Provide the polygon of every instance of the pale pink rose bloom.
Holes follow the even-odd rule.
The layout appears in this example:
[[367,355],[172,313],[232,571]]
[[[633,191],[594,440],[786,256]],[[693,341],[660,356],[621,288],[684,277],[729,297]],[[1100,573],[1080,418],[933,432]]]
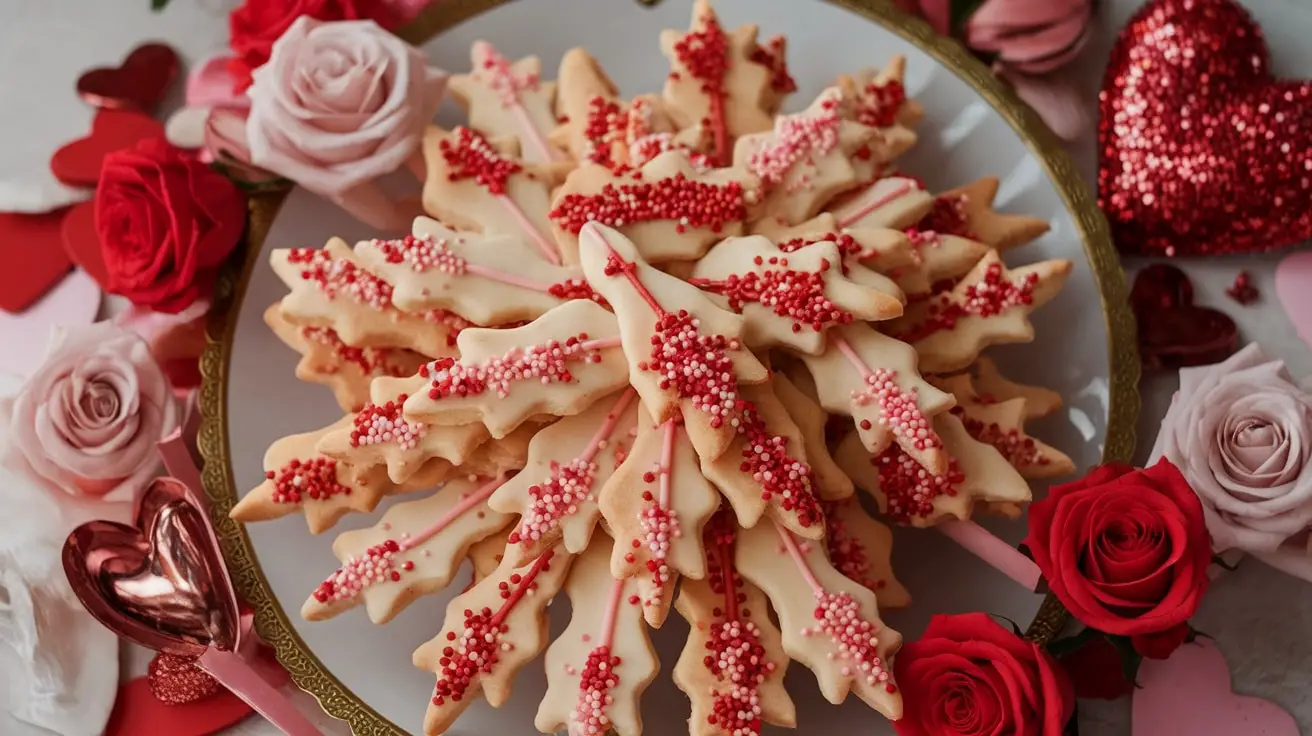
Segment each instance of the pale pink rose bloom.
[[252,104],[246,128],[252,163],[327,196],[338,195],[401,167],[417,148],[426,125],[430,123],[446,89],[447,73],[428,66],[421,52],[371,21],[323,22],[301,16],[273,46],[270,60],[255,72],[249,94]]
[[7,467],[32,476],[48,486],[70,494],[100,497],[107,501],[130,501],[160,466],[155,444],[178,426],[178,410],[167,379],[152,357],[145,339],[106,322],[79,328],[57,328],[46,360],[11,398],[0,400],[0,418],[8,418],[9,437],[3,460]]

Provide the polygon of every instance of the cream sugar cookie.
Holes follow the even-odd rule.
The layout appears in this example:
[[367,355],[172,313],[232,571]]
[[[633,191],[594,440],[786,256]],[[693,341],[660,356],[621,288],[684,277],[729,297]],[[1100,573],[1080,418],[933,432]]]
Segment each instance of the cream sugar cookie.
[[739,137],[734,149],[734,164],[749,171],[760,181],[764,192],[762,208],[775,221],[793,225],[813,217],[835,196],[858,185],[861,181],[851,162],[857,151],[868,148],[880,134],[877,129],[855,122],[845,111],[846,105],[840,88],[832,87],[823,91],[805,111],[777,117],[770,131]]
[[452,333],[468,325],[465,320],[440,310],[414,314],[399,312],[392,303],[392,286],[362,267],[345,241],[333,237],[322,249],[300,248],[274,250],[269,257],[272,269],[291,290],[279,303],[281,317],[292,324],[333,329],[344,344],[356,347],[406,348],[430,357],[442,357],[453,353]]
[[796,381],[784,372],[776,371],[773,375],[771,382],[775,397],[797,427],[807,462],[812,471],[817,495],[821,499],[827,501],[851,497],[856,492],[851,480],[834,461],[827,446],[826,431],[829,415],[818,403],[813,382],[809,375],[803,370],[797,372]]
[[901,231],[885,228],[839,228],[835,217],[829,213],[823,213],[797,226],[787,227],[768,217],[752,225],[753,233],[769,238],[783,251],[793,253],[819,243],[833,243],[842,257],[842,270],[849,279],[857,283],[883,292],[905,303],[906,297],[894,277],[900,278],[921,264],[922,258],[910,237]]
[[684,128],[701,123],[708,127],[711,140],[710,152],[714,160],[725,163],[732,154],[734,142],[739,136],[769,130],[773,124],[772,110],[777,110],[781,100],[775,88],[776,72],[772,66],[753,62],[753,55],[759,52],[757,25],[744,25],[731,32],[724,31],[708,0],[694,0],[690,29],[685,32],[670,30],[662,32],[660,39],[662,53],[670,60],[671,70],[666,79],[662,97],[678,127]]
[[453,312],[479,326],[503,326],[516,321],[531,321],[571,298],[598,299],[582,278],[581,269],[551,265],[520,237],[511,235],[485,235],[448,229],[429,217],[416,218],[412,235],[397,239],[375,239],[358,242],[354,251],[361,264],[393,285],[392,299],[395,306],[404,312],[422,312],[436,308]]
[[566,149],[576,160],[603,164],[610,160],[612,151],[606,146],[597,146],[601,132],[610,133],[612,128],[604,116],[612,109],[618,111],[621,105],[619,88],[606,73],[601,63],[584,48],[576,47],[565,52],[558,69],[555,108],[558,124],[551,134],[552,142]]
[[821,405],[831,413],[852,416],[860,439],[871,453],[880,454],[891,444],[896,444],[932,473],[942,473],[947,466],[947,457],[931,423],[934,418],[954,406],[955,398],[925,382],[917,368],[917,355],[913,347],[876,331],[866,324],[855,323],[830,331],[826,348],[821,354],[800,356],[813,377]]
[[552,238],[548,218],[552,174],[544,169],[527,166],[518,159],[518,145],[512,140],[490,141],[471,128],[458,127],[450,132],[432,126],[425,131],[422,145],[426,171],[423,198],[425,212],[456,228],[492,235],[507,235],[521,238],[534,247],[543,259],[552,264],[561,264],[561,252]]
[[873,518],[862,506],[858,498],[853,497],[837,501],[827,501],[823,503],[826,521],[826,551],[831,564],[843,575],[876,593],[880,607],[884,609],[900,609],[911,605],[911,596],[902,583],[896,579],[891,561],[893,534],[889,527]]
[[762,235],[726,239],[711,249],[693,268],[689,283],[713,295],[713,300],[746,318],[745,342],[752,348],[788,347],[799,352],[817,354],[824,349],[826,331],[835,326],[860,321],[886,320],[902,315],[902,303],[898,298],[880,289],[858,283],[845,274],[837,244],[817,243],[789,252],[782,249]]
[[697,455],[678,417],[658,425],[642,410],[636,436],[623,463],[600,489],[599,506],[615,542],[609,571],[616,579],[635,578],[644,616],[650,626],[660,628],[666,617],[674,594],[677,575],[698,580],[705,576],[705,551],[702,546],[702,529],[720,504],[720,493],[701,472]]
[[855,122],[876,128],[880,134],[875,143],[853,157],[852,164],[860,181],[867,182],[875,179],[887,163],[895,160],[915,145],[917,136],[913,129],[923,116],[923,107],[916,101],[908,98],[904,87],[905,57],[898,55],[891,59],[882,70],[864,69],[852,75],[841,75],[836,83],[848,104],[846,109]]
[[421,367],[420,374],[427,382],[427,386],[407,397],[403,412],[404,419],[442,426],[482,422],[494,438],[503,437],[532,417],[540,415],[567,416],[580,412],[601,397],[624,387],[629,369],[620,345],[620,330],[613,315],[591,301],[573,300],[553,309],[529,324],[515,329],[468,329],[457,338],[461,360],[442,359]]
[[520,669],[538,656],[547,644],[546,607],[567,579],[572,557],[560,547],[549,549],[532,561],[516,568],[506,560],[491,574],[448,603],[444,622],[438,635],[415,650],[412,660],[416,668],[436,674],[436,684],[424,718],[424,736],[438,736],[446,731],[481,692],[491,706],[500,707],[509,699],[513,679]]
[[471,564],[471,579],[465,590],[471,588],[479,582],[493,573],[500,565],[504,559],[504,554],[507,544],[507,529],[503,529],[470,546],[467,556]]
[[325,434],[316,449],[326,456],[339,459],[360,467],[385,466],[389,477],[395,482],[405,482],[431,458],[440,458],[458,466],[464,464],[478,448],[490,439],[490,434],[483,424],[476,422],[464,425],[433,426],[426,423],[407,420],[401,411],[407,398],[406,394],[394,394],[386,398],[378,395],[388,383],[375,383],[375,398],[352,416],[350,423]]
[[743,169],[733,168],[699,170],[687,151],[671,150],[656,156],[638,169],[619,173],[599,164],[585,163],[570,173],[554,197],[550,217],[556,238],[570,263],[576,261],[581,229],[591,222],[615,228],[636,244],[645,261],[652,263],[694,260],[702,256],[711,245],[726,237],[740,235],[758,196],[755,178]]
[[547,689],[533,724],[543,733],[553,734],[565,729],[578,736],[613,733],[617,736],[640,736],[643,727],[639,705],[643,693],[659,671],[659,662],[645,623],[636,579],[616,579],[610,575],[611,540],[603,534],[578,557],[563,588],[571,603],[570,624],[547,649],[544,664],[547,675]]
[[993,345],[1033,341],[1034,333],[1029,317],[1032,311],[1054,298],[1063,286],[1073,267],[1068,260],[1046,260],[1009,270],[995,251],[991,251],[949,291],[939,293],[908,307],[903,316],[888,325],[887,331],[902,341],[910,343],[919,355],[919,368],[926,373],[945,373],[963,369],[975,360],[983,349]]
[[1003,376],[992,359],[982,354],[967,370],[973,378],[973,389],[978,400],[988,403],[1017,398],[1025,399],[1025,419],[1035,419],[1050,415],[1062,407],[1063,401],[1059,393],[1048,388],[1017,383]]
[[623,451],[632,444],[632,433],[637,423],[638,409],[636,392],[628,388],[598,400],[580,413],[564,418],[537,432],[529,444],[527,465],[524,471],[497,490],[489,501],[491,507],[502,513],[519,516],[507,540],[506,555],[514,562],[527,561],[560,542],[571,553],[578,554],[588,547],[599,516],[598,495],[620,464]]
[[945,519],[969,519],[977,505],[1017,508],[1031,499],[1030,487],[1021,476],[993,446],[979,442],[971,437],[958,417],[948,412],[933,419],[934,431],[941,438],[949,460],[946,470],[937,474],[929,473],[897,446],[890,447],[881,454],[873,455],[864,448],[856,434],[851,434],[839,441],[834,453],[835,460],[853,480],[856,486],[874,495],[884,516],[894,523],[917,527],[929,527]]
[[978,441],[994,446],[1022,476],[1028,479],[1049,479],[1071,474],[1075,469],[1074,463],[1067,455],[1027,434],[1023,425],[1029,414],[1026,398],[1018,397],[999,401],[995,399],[985,400],[980,398],[969,374],[962,374],[929,380],[956,397],[958,405],[951,410],[960,418],[968,433]]
[[427,499],[393,505],[373,527],[339,534],[332,547],[342,566],[315,589],[301,609],[302,616],[311,621],[326,620],[363,603],[370,620],[377,624],[386,623],[420,597],[439,592],[449,584],[472,545],[504,528],[507,518],[487,507],[487,499],[505,478],[466,478],[450,481]]
[[369,401],[369,386],[374,378],[380,376],[409,376],[430,359],[408,349],[371,347],[359,348],[346,345],[332,328],[294,325],[283,318],[279,304],[273,304],[263,313],[265,323],[282,342],[301,355],[294,373],[299,380],[326,386],[331,389],[338,404],[344,411],[355,412]]
[[535,56],[528,56],[515,61],[508,60],[490,42],[479,40],[471,45],[471,71],[467,74],[451,76],[448,87],[454,99],[467,110],[470,127],[488,138],[514,137],[518,140],[526,162],[537,163],[564,160],[563,153],[550,143],[548,136],[558,123],[553,111],[557,83],[541,81],[541,60]]
[[778,114],[788,96],[797,90],[797,84],[791,74],[787,60],[787,38],[780,34],[776,34],[763,43],[759,43],[749,56],[751,61],[768,69],[771,75],[764,105],[767,112],[773,115]]
[[896,175],[876,179],[871,183],[844,196],[830,205],[828,211],[833,214],[839,228],[889,228],[901,230],[917,225],[934,209],[935,199],[918,180]]
[[938,194],[933,212],[924,228],[966,237],[979,241],[1002,252],[1024,245],[1044,235],[1049,229],[1048,222],[1031,216],[999,213],[993,207],[1000,184],[996,177],[985,177],[971,184]]
[[674,606],[690,627],[688,639],[671,673],[674,684],[690,698],[692,712],[688,724],[691,736],[724,736],[759,733],[760,721],[787,728],[796,727],[796,709],[783,684],[790,658],[783,651],[780,632],[770,618],[768,605],[762,591],[737,573],[734,561],[734,541],[737,531],[727,509],[715,514],[705,530],[707,578],[701,580],[683,579]]
[[823,696],[834,705],[843,702],[850,692],[887,718],[895,721],[902,716],[902,698],[893,678],[892,658],[903,643],[901,635],[881,622],[876,594],[844,576],[827,559],[824,544],[800,539],[776,524],[765,523],[738,532],[734,563],[741,574],[764,591],[778,618],[783,647],[791,659],[813,670]]

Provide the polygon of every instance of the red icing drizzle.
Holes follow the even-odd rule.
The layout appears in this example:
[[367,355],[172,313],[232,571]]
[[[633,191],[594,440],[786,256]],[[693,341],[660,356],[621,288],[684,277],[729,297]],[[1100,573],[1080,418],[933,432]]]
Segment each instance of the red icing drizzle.
[[718,234],[726,224],[745,220],[747,215],[744,189],[738,182],[716,185],[692,180],[680,173],[654,182],[645,182],[634,177],[621,184],[607,183],[598,194],[571,193],[563,197],[548,216],[567,232],[576,234],[591,220],[616,228],[640,222],[671,220],[676,222],[676,232],[683,233],[688,229],[708,228]]
[[709,118],[702,123],[712,131],[714,155],[718,162],[726,162],[732,153],[729,149],[725,107],[727,94],[724,86],[729,64],[729,46],[728,39],[714,14],[708,12],[700,19],[703,29],[688,32],[674,46],[675,56],[694,79],[701,83],[701,92],[707,96],[709,101]]
[[1029,273],[1018,283],[1005,278],[1002,263],[989,264],[982,280],[968,286],[961,298],[954,298],[952,294],[939,294],[928,308],[923,319],[909,330],[895,336],[904,342],[915,342],[940,331],[955,329],[958,320],[971,316],[985,318],[999,315],[1014,307],[1033,305],[1033,289],[1039,280],[1038,273]]
[[788,258],[770,257],[767,261],[758,255],[755,260],[757,265],[767,264],[781,268],[762,271],[752,271],[742,274],[732,274],[723,280],[691,279],[690,282],[702,289],[728,297],[729,309],[741,313],[747,303],[758,303],[772,310],[774,314],[792,320],[792,332],[799,332],[807,325],[817,333],[832,326],[851,323],[854,318],[851,313],[838,307],[824,295],[826,285],[824,274],[830,267],[830,261],[823,261],[820,271],[812,272],[788,269]]
[[449,136],[440,141],[439,149],[449,169],[447,176],[450,181],[458,181],[471,178],[494,195],[505,196],[508,178],[523,171],[519,163],[502,155],[494,149],[482,135],[466,127],[459,127]]
[[272,502],[277,503],[299,504],[308,499],[319,501],[339,495],[350,495],[351,489],[338,482],[336,471],[338,462],[334,459],[319,456],[306,460],[292,459],[277,469],[266,472],[266,478],[273,482]]

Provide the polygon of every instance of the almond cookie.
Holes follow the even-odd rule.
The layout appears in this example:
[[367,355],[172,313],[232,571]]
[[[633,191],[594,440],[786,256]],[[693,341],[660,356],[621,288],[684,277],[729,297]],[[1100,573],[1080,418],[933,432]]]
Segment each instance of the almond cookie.
[[338,404],[344,411],[355,412],[369,401],[369,386],[374,378],[380,376],[407,376],[413,374],[428,358],[412,351],[398,348],[359,348],[346,345],[332,328],[294,325],[284,319],[278,304],[273,304],[264,313],[264,321],[281,341],[301,355],[294,373],[299,380],[326,386],[331,389]]
[[556,194],[550,214],[554,234],[569,262],[577,261],[579,233],[586,224],[594,222],[617,229],[636,244],[644,259],[652,263],[693,260],[702,256],[710,246],[723,238],[740,234],[757,196],[755,179],[743,169],[731,168],[699,171],[686,151],[672,150],[656,156],[639,169],[617,173],[599,164],[584,164],[570,174]]
[[450,339],[454,327],[463,325],[463,320],[452,322],[448,314],[437,310],[418,314],[401,313],[392,303],[392,286],[360,266],[349,246],[341,239],[331,238],[323,249],[299,248],[274,250],[269,257],[273,270],[291,291],[279,304],[281,316],[294,325],[332,328],[343,343],[355,347],[377,347],[406,348],[430,357],[439,357],[452,354],[454,341]]
[[536,433],[528,447],[528,462],[524,471],[500,488],[489,501],[491,507],[502,513],[520,515],[508,538],[506,552],[514,563],[530,559],[558,543],[574,554],[581,553],[588,545],[599,517],[598,493],[619,466],[613,448],[636,426],[638,410],[635,390],[626,389],[600,399],[584,411],[562,419]]
[[739,531],[734,561],[741,574],[764,591],[777,615],[784,650],[794,660],[814,671],[823,696],[833,704],[843,703],[850,691],[891,721],[902,716],[902,698],[893,680],[892,659],[902,643],[901,635],[881,622],[875,593],[842,575],[827,559],[823,543],[801,540],[774,523]]
[[301,615],[308,621],[326,620],[363,603],[371,621],[379,625],[389,621],[418,598],[441,591],[448,585],[473,544],[503,529],[508,518],[488,508],[486,500],[505,479],[463,478],[449,482],[428,498],[392,506],[373,527],[344,533],[334,541],[333,552],[343,565],[315,589],[302,608]]
[[745,341],[752,348],[788,347],[799,352],[817,354],[824,349],[826,329],[858,320],[864,321],[892,319],[902,314],[902,302],[883,290],[854,282],[845,274],[837,244],[817,243],[788,253],[763,236],[724,239],[697,263],[688,282],[714,295],[713,300],[746,317]]
[[753,24],[744,25],[731,32],[724,31],[708,0],[694,0],[690,29],[686,32],[670,30],[662,32],[660,39],[662,53],[670,60],[671,70],[666,79],[663,96],[672,117],[681,128],[702,124],[709,129],[712,143],[710,151],[716,161],[725,162],[730,158],[735,139],[740,136],[771,129],[773,122],[771,108],[777,109],[779,98],[773,87],[774,69],[763,64],[753,63],[752,57],[759,47],[757,42],[758,28]]
[[1026,419],[1034,419],[1048,416],[1062,407],[1063,401],[1060,393],[1044,387],[1027,385],[1014,382],[1003,376],[992,359],[982,354],[968,369],[973,378],[975,397],[981,401],[988,403],[1016,398],[1025,398]]
[[895,576],[891,562],[893,534],[889,527],[873,518],[861,505],[858,499],[854,497],[838,501],[825,502],[826,534],[825,540],[830,563],[843,575],[876,593],[879,605],[884,609],[900,609],[911,605],[911,596]]
[[932,419],[954,406],[954,397],[926,383],[917,369],[917,354],[912,346],[877,332],[868,325],[857,323],[834,329],[829,334],[827,347],[819,356],[803,355],[803,359],[814,380],[820,403],[829,412],[851,416],[856,424],[859,438],[871,453],[879,454],[894,442],[931,473],[942,473],[948,465],[939,439],[931,426]]
[[960,418],[968,433],[978,441],[994,446],[1025,479],[1049,479],[1069,474],[1075,471],[1074,462],[1063,453],[1027,434],[1023,426],[1027,416],[1026,399],[1018,397],[1001,401],[980,399],[968,373],[931,380],[936,385],[953,394],[958,402],[952,411]]
[[620,331],[614,316],[593,302],[575,299],[553,309],[528,325],[512,329],[468,329],[457,339],[462,360],[443,359],[421,367],[420,375],[429,382],[427,387],[408,396],[403,412],[405,420],[444,426],[482,422],[494,438],[502,438],[529,419],[537,415],[568,416],[580,412],[600,398],[625,386],[629,368],[620,347]]
[[565,301],[577,298],[597,298],[582,278],[581,269],[550,265],[518,236],[486,235],[450,230],[429,217],[416,218],[412,235],[400,239],[360,241],[354,251],[364,265],[393,285],[392,300],[397,308],[408,313],[439,309],[451,311],[479,326],[503,326],[516,321],[531,321]]
[[441,633],[414,651],[413,664],[419,669],[435,673],[438,679],[424,719],[424,736],[438,736],[446,731],[481,692],[492,707],[500,707],[509,699],[513,679],[520,669],[539,655],[546,645],[547,624],[546,607],[565,581],[573,558],[560,548],[552,548],[523,566],[515,567],[505,561],[490,575],[448,603]]
[[904,316],[888,325],[889,333],[912,345],[918,354],[920,369],[927,373],[944,373],[963,369],[975,360],[983,349],[993,345],[1033,341],[1034,331],[1028,317],[1033,310],[1045,304],[1057,295],[1072,269],[1072,262],[1065,260],[1048,260],[1009,270],[995,251],[991,251],[949,291],[938,294],[908,307]]
[[547,689],[533,724],[543,733],[553,734],[567,728],[570,734],[614,734],[618,736],[638,736],[643,732],[639,704],[643,693],[659,671],[659,661],[650,641],[634,579],[622,580],[611,578],[609,562],[613,542],[603,534],[578,557],[564,587],[572,606],[570,624],[546,650]]
[[637,588],[647,623],[657,629],[663,624],[674,596],[676,575],[699,579],[705,576],[705,552],[702,546],[702,529],[720,504],[720,494],[702,474],[698,458],[678,417],[657,426],[643,410],[637,434],[625,460],[600,490],[598,505],[616,542],[609,567],[614,578],[636,578]]
[[736,532],[731,516],[723,510],[715,515],[705,531],[708,576],[702,580],[683,580],[674,607],[689,624],[689,637],[671,673],[674,684],[690,698],[692,712],[688,723],[691,736],[735,736],[759,733],[761,721],[787,728],[796,727],[796,710],[783,684],[789,658],[783,651],[779,629],[772,623],[764,594],[736,572],[733,551]]
[[562,160],[565,156],[549,142],[548,135],[558,123],[553,112],[556,83],[541,81],[541,60],[535,56],[528,56],[513,62],[502,56],[491,43],[479,40],[471,46],[471,73],[451,76],[448,88],[454,98],[468,113],[470,127],[489,138],[513,137],[517,139],[527,162],[536,163]]
[[433,126],[427,129],[422,140],[427,172],[423,193],[424,209],[431,215],[456,228],[492,235],[509,235],[523,239],[534,247],[550,264],[561,264],[561,254],[552,238],[547,214],[550,208],[550,179],[544,172],[524,166],[518,158],[518,147],[513,140],[498,140],[495,144],[469,128],[459,127],[449,132]]
[[949,413],[934,418],[934,431],[941,437],[950,460],[946,470],[939,474],[928,473],[899,447],[891,447],[879,455],[871,455],[854,434],[841,439],[834,453],[835,459],[853,480],[856,486],[874,495],[884,516],[894,523],[918,527],[928,527],[948,518],[969,519],[976,505],[1015,505],[1029,502],[1031,496],[1028,484],[996,449],[973,439],[957,417]]

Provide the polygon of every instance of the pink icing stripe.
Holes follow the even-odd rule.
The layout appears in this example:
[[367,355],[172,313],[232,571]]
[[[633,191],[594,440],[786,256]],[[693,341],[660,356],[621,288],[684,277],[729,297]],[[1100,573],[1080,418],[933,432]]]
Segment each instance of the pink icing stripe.
[[[858,222],[873,212],[910,192],[912,188],[909,182],[904,181],[892,191],[875,198],[838,220],[838,227],[846,228]],[[877,184],[871,187],[872,194],[879,185]]]
[[398,545],[402,552],[406,551],[424,543],[443,530],[460,517],[483,502],[498,488],[507,480],[504,475],[496,478],[475,490],[450,509],[432,524],[411,537],[401,540]]
[[602,338],[584,341],[580,343],[581,349],[585,351],[594,351],[620,347],[622,338],[617,336],[610,338]]
[[817,596],[821,595],[825,592],[823,587],[815,576],[793,537],[792,533],[776,522],[773,522],[779,534],[788,553],[798,567],[799,572]]
[[551,285],[477,264],[466,263],[465,268],[466,272],[484,278],[528,290],[549,293]]
[[512,217],[520,228],[530,239],[547,260],[554,265],[560,265],[561,261],[553,242],[541,233],[518,204],[508,196],[497,194],[496,198]]
[[674,445],[677,428],[676,419],[672,419],[665,422],[661,459],[660,457],[659,503],[660,507],[666,509],[670,508],[672,490],[671,485],[671,471],[674,449]]
[[870,368],[847,341],[835,333],[831,332],[829,338],[831,342],[844,356],[853,367],[861,376],[863,381],[870,378],[873,374]]
[[1035,563],[1010,544],[1000,539],[973,521],[950,520],[936,525],[937,530],[988,564],[1009,577],[1028,590],[1033,591],[1038,588],[1042,574]]
[[550,145],[547,139],[539,128],[534,123],[526,108],[519,102],[517,94],[515,100],[510,106],[522,128],[532,142],[539,150],[545,160],[553,162],[562,161],[563,157],[559,151]]
[[590,440],[580,457],[583,462],[591,462],[600,450],[603,442],[613,434],[620,419],[637,395],[636,390],[630,387],[622,394],[606,417],[604,422]]
[[599,646],[603,646],[609,649],[612,645],[616,620],[619,606],[622,600],[626,580],[614,580],[610,595],[607,601],[603,617]]

